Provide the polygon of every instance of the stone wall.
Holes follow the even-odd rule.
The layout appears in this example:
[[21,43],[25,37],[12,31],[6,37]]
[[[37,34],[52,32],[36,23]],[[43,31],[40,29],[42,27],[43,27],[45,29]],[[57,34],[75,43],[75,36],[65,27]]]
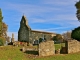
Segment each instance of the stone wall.
[[57,35],[52,33],[46,32],[46,33],[38,31],[31,31],[29,38],[30,42],[34,44],[34,41],[38,40],[38,42],[41,37],[44,41],[44,37],[46,40],[50,40],[52,38],[52,34],[53,36]]
[[66,42],[65,46],[67,49],[67,53],[75,53],[80,51],[80,42],[76,40],[70,40]]
[[43,42],[39,44],[39,56],[49,56],[55,54],[55,50],[54,41],[45,41],[47,42]]

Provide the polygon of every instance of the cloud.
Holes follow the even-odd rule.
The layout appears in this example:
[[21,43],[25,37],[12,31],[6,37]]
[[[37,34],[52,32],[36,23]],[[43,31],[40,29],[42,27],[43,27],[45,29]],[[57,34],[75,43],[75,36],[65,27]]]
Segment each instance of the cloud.
[[[80,0],[43,0],[43,3],[52,4],[63,5],[73,4],[74,3]],[[73,3],[71,3],[71,2],[72,2]]]
[[27,15],[28,17],[28,15],[32,15],[37,14],[37,15],[42,14],[47,12],[51,12],[55,10],[55,11],[58,10],[60,11],[61,9],[56,7],[52,7],[44,5],[39,5],[27,4],[21,4],[17,3],[19,4],[14,3],[6,2],[8,3],[4,3],[4,6],[6,9],[19,11],[19,12],[23,14],[23,13]]
[[[41,31],[52,32],[59,33],[63,33],[67,31],[70,31],[71,28],[73,28],[73,26],[64,26],[66,27],[63,26],[61,27],[52,28],[42,29],[32,29],[35,30]],[[67,29],[69,30],[66,30]]]
[[29,19],[31,20],[30,23],[45,23],[46,21],[46,20],[39,18],[31,18],[33,19]]
[[69,3],[67,1],[63,0],[43,0],[44,2],[42,3],[47,4],[54,5],[52,4],[56,5],[54,4],[61,5],[68,5]]
[[[45,30],[45,26],[44,29],[37,29],[37,28],[34,30],[40,30],[49,31],[58,32],[62,32],[58,30],[66,31],[65,30],[65,29],[74,28],[75,28],[75,27],[80,25],[79,22],[78,23],[75,13],[76,15],[76,10],[74,4],[76,3],[75,0],[41,0],[41,1],[38,5],[37,3],[35,4],[29,4],[27,3],[25,4],[9,2],[3,3],[3,7],[7,10],[11,11],[14,10],[12,11],[17,11],[17,14],[13,14],[15,15],[18,16],[16,15],[22,14],[23,16],[23,12],[25,16],[26,15],[28,19],[28,21],[32,24],[40,23],[41,25],[41,23],[48,24],[55,24],[61,26],[61,27],[52,28],[54,27],[53,25],[51,29],[51,27],[46,29]],[[17,18],[13,17],[16,18],[11,20],[15,20],[12,22],[16,23],[16,27],[17,25],[18,27],[17,23],[18,24],[20,24],[19,20],[20,22],[20,16],[16,17]],[[10,37],[12,32],[7,33],[9,34]],[[17,32],[15,32],[14,33],[17,37]]]

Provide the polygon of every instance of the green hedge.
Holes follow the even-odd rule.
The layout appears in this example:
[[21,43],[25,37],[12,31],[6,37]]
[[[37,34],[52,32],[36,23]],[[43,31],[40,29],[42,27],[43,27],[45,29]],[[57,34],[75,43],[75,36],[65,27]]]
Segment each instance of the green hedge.
[[6,42],[5,38],[4,37],[0,37],[0,46],[3,46]]

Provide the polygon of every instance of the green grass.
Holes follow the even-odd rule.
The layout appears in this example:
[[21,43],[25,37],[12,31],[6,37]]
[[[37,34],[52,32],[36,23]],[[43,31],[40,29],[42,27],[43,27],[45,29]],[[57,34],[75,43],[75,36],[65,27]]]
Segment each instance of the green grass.
[[8,46],[3,46],[5,47],[0,47],[0,60],[23,60],[21,59],[26,60],[28,58],[25,58],[25,54],[20,51],[18,47]]
[[[61,54],[57,55],[59,54],[55,55],[46,57],[35,57],[34,54],[32,58],[32,56],[28,54],[29,52],[28,53],[24,53],[21,51],[20,50],[21,47],[7,46],[3,46],[5,47],[0,47],[0,60],[80,60],[80,52],[77,53],[67,54],[62,55],[64,54],[59,55]],[[56,49],[60,48],[60,44],[55,44],[56,48]],[[63,45],[64,45],[64,44],[63,43]]]
[[59,44],[54,44],[55,46],[55,50],[60,49],[61,49],[61,46],[65,47],[65,43],[61,43]]
[[41,59],[37,58],[36,60],[80,60],[80,52],[78,53],[71,54],[63,55],[58,55],[46,57],[40,58]]

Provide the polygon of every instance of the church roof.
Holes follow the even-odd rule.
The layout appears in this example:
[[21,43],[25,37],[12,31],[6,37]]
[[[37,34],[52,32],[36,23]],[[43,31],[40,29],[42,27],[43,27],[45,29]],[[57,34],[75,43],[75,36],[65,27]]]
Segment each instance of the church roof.
[[48,34],[57,34],[55,33],[43,31],[31,30],[33,32],[43,33]]

